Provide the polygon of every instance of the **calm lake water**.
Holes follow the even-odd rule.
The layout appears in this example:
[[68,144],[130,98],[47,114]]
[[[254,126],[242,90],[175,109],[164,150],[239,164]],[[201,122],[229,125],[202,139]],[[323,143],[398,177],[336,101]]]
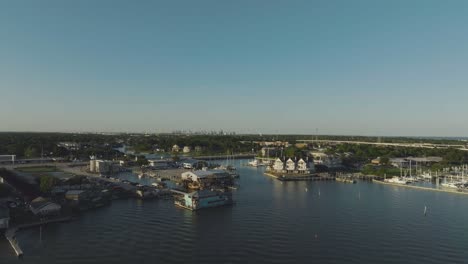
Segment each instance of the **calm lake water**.
[[[44,228],[40,239],[39,228],[21,231],[17,235],[25,254],[22,260],[18,260],[6,240],[0,240],[0,263],[50,264],[57,263],[260,263],[468,263],[468,196],[416,190],[362,182],[353,185],[333,182],[294,182],[282,183],[263,175],[261,169],[238,166],[240,188],[235,193],[237,205],[192,212],[174,207],[172,200],[152,200],[148,201],[130,200],[114,201],[111,206],[88,212],[74,222],[50,225]],[[423,213],[425,204],[429,209],[426,217]]]

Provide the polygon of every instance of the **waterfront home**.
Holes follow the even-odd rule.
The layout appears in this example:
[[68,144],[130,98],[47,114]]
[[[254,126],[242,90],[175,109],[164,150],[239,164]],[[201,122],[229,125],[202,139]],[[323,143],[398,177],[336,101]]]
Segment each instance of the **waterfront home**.
[[9,213],[9,209],[6,204],[2,203],[0,203],[0,230],[5,229],[7,229],[9,226],[10,217]]
[[51,215],[55,215],[60,213],[61,207],[60,205],[49,201],[49,200],[42,197],[39,197],[31,201],[30,205],[30,209],[34,215],[46,216]]
[[274,173],[275,172],[279,172],[277,173],[283,172],[284,168],[284,162],[279,158],[277,158],[274,163],[273,166]]
[[289,173],[291,173],[295,171],[295,167],[296,167],[295,163],[290,157],[286,162],[286,171]]
[[297,171],[300,173],[309,173],[309,170],[308,165],[306,161],[303,161],[305,160],[301,158],[297,163]]

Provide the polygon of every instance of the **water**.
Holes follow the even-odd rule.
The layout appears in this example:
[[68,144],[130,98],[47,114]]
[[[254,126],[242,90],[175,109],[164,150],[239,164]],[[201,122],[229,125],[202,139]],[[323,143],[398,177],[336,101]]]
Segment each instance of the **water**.
[[[239,167],[241,187],[235,193],[237,204],[231,207],[224,207],[192,212],[174,207],[172,201],[166,200],[141,201],[137,200],[114,201],[111,206],[87,212],[74,222],[50,225],[44,228],[40,242],[39,228],[19,232],[17,237],[26,255],[19,261],[5,240],[0,240],[0,263],[48,264],[55,263],[277,263],[466,263],[468,256],[468,226],[468,196],[415,190],[391,186],[360,182],[356,184],[347,184],[331,182],[292,182],[282,183],[262,175],[262,169]],[[427,216],[424,216],[424,206],[427,206]]]

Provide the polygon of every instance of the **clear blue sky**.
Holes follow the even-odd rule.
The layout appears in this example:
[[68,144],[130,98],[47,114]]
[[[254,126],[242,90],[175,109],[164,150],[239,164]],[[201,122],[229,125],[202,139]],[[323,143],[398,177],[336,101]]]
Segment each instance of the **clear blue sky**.
[[203,1],[127,1],[107,0],[53,1],[0,1],[0,131],[139,131],[164,132],[176,129],[218,129],[255,133],[309,133],[338,134],[436,136],[468,136],[468,89],[468,1],[413,0],[409,1],[346,1],[277,1],[273,0]]

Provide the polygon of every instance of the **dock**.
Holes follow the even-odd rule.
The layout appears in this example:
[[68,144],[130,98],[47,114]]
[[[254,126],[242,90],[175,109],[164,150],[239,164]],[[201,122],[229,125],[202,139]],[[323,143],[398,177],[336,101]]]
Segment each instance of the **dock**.
[[385,185],[389,185],[393,186],[406,188],[411,189],[427,191],[431,191],[447,193],[455,194],[468,195],[468,192],[459,191],[458,189],[438,189],[429,187],[417,186],[411,185],[385,182],[380,180],[374,180],[371,182]]
[[15,254],[19,257],[23,256],[23,252],[16,238],[16,232],[21,229],[29,228],[46,224],[51,223],[64,222],[72,220],[72,217],[68,216],[70,217],[65,217],[53,219],[37,222],[26,224],[19,225],[10,228],[5,231],[5,237],[9,242],[15,252]]
[[271,173],[265,172],[264,175],[266,175],[276,179],[280,181],[334,181],[336,177],[328,176],[320,176],[316,174],[302,175],[276,175]]

